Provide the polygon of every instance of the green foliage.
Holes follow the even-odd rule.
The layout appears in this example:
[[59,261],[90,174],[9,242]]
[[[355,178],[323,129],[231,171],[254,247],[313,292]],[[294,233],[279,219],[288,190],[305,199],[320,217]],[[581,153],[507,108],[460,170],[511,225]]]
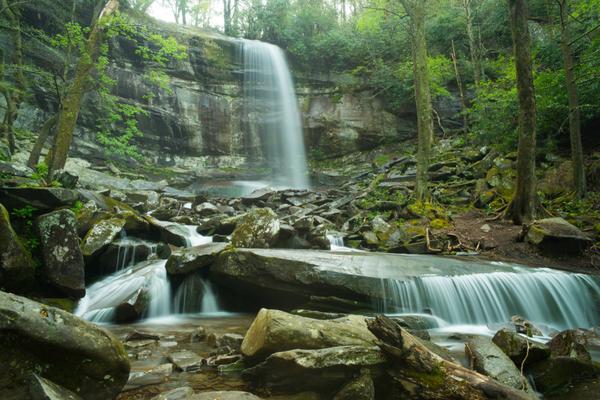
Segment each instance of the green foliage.
[[14,224],[20,228],[21,234],[24,240],[24,245],[30,252],[34,252],[39,246],[39,240],[35,234],[34,229],[34,216],[40,211],[36,208],[28,205],[21,208],[13,209],[11,214],[14,219]]
[[71,208],[72,211],[77,215],[83,210],[84,206],[84,205],[81,201],[77,200],[73,206]]
[[31,219],[36,212],[38,211],[37,208],[28,205],[21,208],[17,208],[12,210],[11,214],[15,217],[21,219]]

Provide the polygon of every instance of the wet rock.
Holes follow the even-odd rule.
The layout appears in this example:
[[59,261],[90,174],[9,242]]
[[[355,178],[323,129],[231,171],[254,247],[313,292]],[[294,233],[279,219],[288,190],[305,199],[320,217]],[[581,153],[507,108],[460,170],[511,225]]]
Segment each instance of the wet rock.
[[235,391],[214,391],[210,392],[205,392],[199,393],[193,396],[191,400],[247,400],[260,400],[261,398],[247,392]]
[[326,320],[330,320],[335,319],[342,318],[347,316],[347,314],[340,313],[324,312],[312,310],[307,310],[299,309],[297,310],[292,310],[291,313],[292,314],[308,318]]
[[187,386],[183,386],[163,393],[151,399],[153,400],[191,400],[194,393],[193,389]]
[[168,357],[169,361],[173,363],[177,369],[186,372],[199,370],[202,366],[202,358],[195,353],[191,351],[187,350],[182,350],[170,354]]
[[207,338],[207,344],[212,347],[223,347],[227,346],[235,351],[239,351],[240,348],[244,339],[244,336],[237,334],[228,333],[224,334],[219,334],[211,333]]
[[525,359],[525,365],[527,366],[550,357],[550,352],[547,346],[533,341],[513,331],[503,328],[496,333],[492,340],[502,351],[512,359],[516,366],[521,366]]
[[35,277],[35,265],[30,253],[25,247],[21,240],[11,226],[9,215],[7,210],[0,203],[0,288],[18,293],[24,293],[31,289],[34,283]]
[[275,213],[269,208],[261,208],[259,209],[254,209],[247,213],[242,220],[237,226],[232,234],[231,242],[235,247],[246,248],[271,248],[277,241],[280,230],[280,223]]
[[125,191],[126,199],[127,204],[133,204],[142,203],[144,207],[145,211],[149,211],[159,206],[159,196],[157,192],[153,191]]
[[197,327],[190,335],[190,342],[194,343],[195,342],[200,342],[206,340],[207,336],[206,329],[203,327]]
[[149,231],[150,225],[147,220],[142,217],[136,212],[127,210],[128,211],[119,212],[118,217],[125,220],[125,224],[124,228],[127,232],[132,233],[145,233]]
[[217,257],[228,246],[224,243],[211,243],[209,244],[178,250],[172,253],[167,262],[166,267],[168,274],[175,275],[188,274],[213,264]]
[[110,243],[114,241],[124,228],[126,221],[119,218],[109,218],[111,219],[103,220],[93,225],[84,238],[81,246],[82,252],[85,257],[94,258],[98,256]]
[[0,292],[0,376],[0,392],[18,385],[26,385],[32,370],[41,376],[79,395],[87,400],[102,400],[115,398],[121,391],[127,380],[129,373],[129,362],[122,344],[110,333],[78,318],[67,312],[32,301],[22,297]]
[[375,400],[375,389],[371,374],[367,368],[361,371],[360,376],[343,386],[341,390],[334,396],[333,400]]
[[129,341],[150,340],[160,340],[160,336],[156,334],[137,330],[133,330],[135,331],[130,332],[125,336],[124,340],[125,342]]
[[575,358],[567,357],[553,357],[532,365],[528,370],[528,373],[534,381],[536,389],[543,393],[554,392],[588,378],[597,377],[600,373],[600,369],[589,362],[583,362]]
[[249,205],[255,204],[260,201],[264,201],[277,194],[273,189],[269,188],[262,189],[256,190],[249,195],[242,197],[242,203]]
[[276,310],[261,309],[246,334],[241,346],[242,355],[256,359],[263,359],[270,354],[277,352],[294,349],[314,349],[344,345],[364,345],[369,346],[374,343],[375,338],[367,328],[364,317],[351,315],[347,317],[333,320],[319,320],[301,317]]
[[189,234],[188,230],[182,225],[173,224],[171,225],[161,225],[157,228],[160,233],[160,240],[174,246],[181,247],[186,247],[189,242],[188,238]]
[[488,337],[476,337],[471,339],[466,343],[465,348],[466,356],[471,360],[475,370],[492,378],[506,385],[517,389],[521,389],[528,386],[526,379],[522,377],[512,360],[497,346]]
[[21,208],[29,206],[41,211],[50,211],[65,206],[72,206],[75,202],[79,200],[79,193],[74,190],[59,188],[0,188],[0,196],[2,202],[7,209]]
[[378,347],[348,346],[339,346],[313,350],[293,350],[278,352],[271,355],[263,362],[252,368],[244,370],[243,375],[246,379],[252,380],[261,386],[278,391],[297,391],[299,387],[305,390],[330,390],[338,387],[347,382],[348,377],[366,368],[373,370],[384,365],[387,361],[385,356]]
[[83,400],[78,395],[34,373],[30,379],[29,388],[30,400]]
[[64,170],[59,170],[54,173],[53,178],[56,181],[60,183],[63,188],[68,189],[75,189],[77,185],[79,178],[78,176],[68,171]]
[[526,335],[530,337],[533,336],[544,336],[540,329],[531,322],[527,320],[524,317],[517,315],[511,317],[511,321],[514,326],[517,333],[521,333]]
[[558,254],[565,254],[576,255],[580,254],[594,242],[579,229],[562,218],[549,218],[536,221],[526,227],[525,240],[534,245],[544,253],[549,255]]
[[86,271],[91,277],[95,272],[103,275],[112,273],[117,269],[122,269],[130,265],[133,265],[146,260],[152,255],[155,250],[157,251],[160,245],[135,238],[126,238],[114,241],[107,246],[106,250],[102,252],[94,266],[93,271]]
[[45,277],[51,285],[57,288],[67,295],[79,298],[85,296],[85,266],[83,256],[79,244],[75,214],[70,210],[64,209],[45,214],[37,218],[37,228],[44,261],[43,270]]
[[586,348],[586,338],[582,331],[576,330],[567,330],[556,334],[548,343],[548,347],[550,350],[552,357],[571,357],[583,362],[591,362],[591,357],[589,352]]
[[123,390],[125,391],[139,388],[144,386],[160,384],[166,381],[173,372],[173,364],[167,363],[146,371],[132,371],[126,385]]
[[217,214],[220,214],[221,212],[218,207],[213,204],[208,202],[204,202],[204,203],[198,205],[194,207],[194,212],[199,216],[203,218],[213,216]]

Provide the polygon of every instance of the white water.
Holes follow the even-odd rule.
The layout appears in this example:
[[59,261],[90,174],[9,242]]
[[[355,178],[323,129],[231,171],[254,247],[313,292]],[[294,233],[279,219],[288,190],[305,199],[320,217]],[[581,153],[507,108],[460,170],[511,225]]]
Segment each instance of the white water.
[[385,312],[396,312],[399,306],[401,313],[429,313],[457,329],[459,325],[472,325],[485,326],[509,322],[512,315],[520,315],[533,322],[559,330],[574,327],[588,328],[600,324],[600,314],[598,308],[600,297],[600,286],[597,280],[587,275],[566,273],[545,269],[525,272],[498,272],[447,277],[441,276],[428,276],[405,281],[391,280],[382,280],[386,300],[383,306]]
[[193,247],[202,245],[212,243],[212,237],[204,236],[197,232],[197,226],[191,225],[185,225],[181,227],[186,228],[187,232],[186,238],[187,247]]
[[174,312],[178,314],[192,313],[199,312],[203,314],[215,314],[221,311],[211,283],[197,274],[191,274],[181,283],[176,292],[174,299]]
[[257,122],[260,130],[259,134],[267,151],[266,155],[274,174],[275,184],[298,189],[308,188],[307,166],[301,120],[292,79],[283,51],[278,46],[258,41],[243,40],[242,45],[244,68],[244,93],[246,105],[246,111],[249,121]]
[[137,238],[130,238],[124,235],[124,237],[116,242],[112,242],[118,246],[116,271],[120,271],[135,264],[136,260],[136,253],[138,248],[142,247],[146,249],[149,256],[156,254],[158,245],[155,243],[148,242]]

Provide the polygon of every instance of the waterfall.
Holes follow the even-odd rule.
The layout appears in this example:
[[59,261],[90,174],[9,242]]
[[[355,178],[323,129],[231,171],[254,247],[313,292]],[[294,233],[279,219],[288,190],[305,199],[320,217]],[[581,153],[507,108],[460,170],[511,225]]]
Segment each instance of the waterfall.
[[197,274],[191,274],[181,283],[176,292],[174,299],[174,313],[189,313],[200,312],[203,314],[213,314],[221,311],[211,283]]
[[451,324],[479,324],[506,323],[514,315],[520,315],[533,322],[547,325],[557,329],[563,329],[576,327],[587,328],[600,324],[600,314],[598,310],[600,299],[600,285],[594,278],[586,275],[566,273],[544,269],[531,272],[498,272],[453,276],[427,276],[404,281],[394,280],[382,280],[385,299],[384,311],[389,312],[399,309],[406,313],[429,313]]
[[283,51],[278,46],[258,41],[243,40],[242,45],[244,68],[244,94],[247,118],[258,126],[260,130],[259,134],[263,142],[263,146],[266,150],[266,157],[273,171],[276,184],[292,188],[304,189],[308,187],[307,167],[301,119],[292,79]]

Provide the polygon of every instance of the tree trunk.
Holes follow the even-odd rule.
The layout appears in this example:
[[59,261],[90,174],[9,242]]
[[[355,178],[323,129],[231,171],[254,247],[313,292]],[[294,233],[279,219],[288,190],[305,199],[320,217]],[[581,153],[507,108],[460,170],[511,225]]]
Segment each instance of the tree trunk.
[[41,152],[47,140],[54,128],[56,124],[57,120],[57,115],[53,115],[53,116],[47,119],[43,125],[41,129],[35,144],[30,154],[27,165],[34,170],[40,159]]
[[416,198],[420,201],[425,201],[429,199],[428,180],[428,173],[430,158],[431,143],[433,138],[433,128],[432,107],[429,80],[426,34],[425,29],[426,0],[400,0],[410,18],[410,23],[412,40],[413,60],[413,66],[418,132],[417,170],[416,187]]
[[579,100],[574,69],[574,61],[572,52],[570,30],[568,21],[569,11],[569,7],[568,0],[558,0],[560,12],[561,44],[565,74],[565,81],[568,94],[569,108],[569,120],[571,152],[573,168],[573,181],[575,194],[577,198],[583,198],[586,194],[586,180],[583,159],[583,154],[581,138],[581,126],[580,117]]
[[474,80],[477,87],[481,80],[481,72],[482,70],[478,47],[477,47],[474,33],[473,28],[473,19],[471,5],[473,0],[463,0],[463,6],[465,13],[467,34],[472,65],[474,76]]
[[535,155],[536,149],[536,108],[531,59],[531,51],[530,36],[528,26],[528,13],[526,0],[508,0],[511,27],[513,38],[515,57],[517,86],[519,105],[518,128],[519,134],[517,164],[516,190],[513,198],[506,211],[505,217],[512,220],[515,224],[521,224],[529,222],[535,217],[536,205]]
[[367,320],[368,329],[382,342],[378,344],[393,362],[393,367],[388,372],[392,377],[392,391],[399,387],[398,394],[407,393],[418,393],[418,398],[429,399],[462,399],[466,400],[487,399],[497,399],[528,400],[537,399],[537,396],[506,386],[488,377],[442,358],[431,351],[419,340],[401,328],[398,322],[384,316],[377,316],[374,320]]
[[49,167],[49,179],[55,171],[64,168],[73,136],[80,110],[82,101],[88,87],[87,82],[93,70],[98,58],[103,37],[103,31],[102,22],[117,10],[118,6],[118,0],[108,0],[98,17],[92,25],[90,33],[86,43],[86,54],[81,56],[76,67],[75,76],[71,85],[64,98],[58,114],[58,119],[55,140],[51,150],[52,155]]

